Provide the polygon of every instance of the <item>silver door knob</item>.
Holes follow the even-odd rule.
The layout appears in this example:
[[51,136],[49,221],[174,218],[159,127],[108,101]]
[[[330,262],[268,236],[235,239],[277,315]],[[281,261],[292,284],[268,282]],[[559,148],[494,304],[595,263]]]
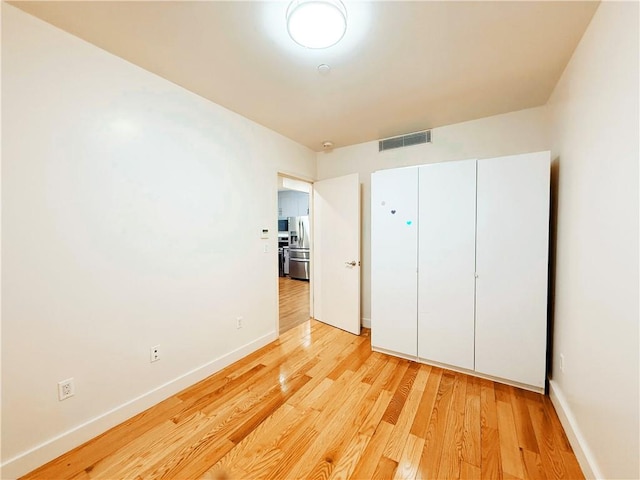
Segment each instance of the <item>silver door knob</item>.
[[345,265],[349,266],[354,267],[358,264],[357,263],[355,260],[350,262],[345,262]]

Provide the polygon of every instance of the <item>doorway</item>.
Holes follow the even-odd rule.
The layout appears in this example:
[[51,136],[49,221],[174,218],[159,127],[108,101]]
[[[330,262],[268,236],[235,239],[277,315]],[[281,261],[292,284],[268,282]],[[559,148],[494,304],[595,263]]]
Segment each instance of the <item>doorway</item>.
[[310,288],[311,274],[311,227],[310,214],[311,184],[307,182],[282,175],[278,175],[278,269],[279,335],[309,320],[311,316]]

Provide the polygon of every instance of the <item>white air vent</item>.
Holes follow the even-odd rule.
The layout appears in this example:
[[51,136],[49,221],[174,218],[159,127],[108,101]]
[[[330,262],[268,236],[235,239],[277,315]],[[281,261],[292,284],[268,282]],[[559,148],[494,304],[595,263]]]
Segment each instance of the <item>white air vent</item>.
[[427,143],[431,143],[431,130],[425,130],[427,131],[418,132],[396,137],[380,140],[379,141],[379,151],[381,151],[398,148]]

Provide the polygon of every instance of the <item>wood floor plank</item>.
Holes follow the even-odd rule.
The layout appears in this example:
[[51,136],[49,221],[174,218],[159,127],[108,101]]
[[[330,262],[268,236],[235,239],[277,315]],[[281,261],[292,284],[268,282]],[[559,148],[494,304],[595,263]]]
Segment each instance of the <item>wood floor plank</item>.
[[[309,475],[313,477],[318,476],[330,475],[335,461],[344,446],[340,441],[340,436],[345,437],[349,432],[345,430],[344,426],[352,423],[352,418],[358,414],[357,406],[361,403],[364,397],[371,386],[359,381],[366,375],[366,367],[355,373],[350,370],[345,370],[341,376],[334,382],[335,392],[328,392],[320,410],[315,429],[318,433],[318,437],[308,446],[308,450],[301,454],[299,460],[292,466],[290,471],[284,472],[290,478],[303,478]],[[329,443],[334,449],[327,450],[324,442],[328,437],[333,440]],[[353,387],[347,391],[347,382]],[[315,458],[319,459],[314,465],[313,461]],[[342,396],[342,401],[335,401]]]
[[354,471],[363,454],[371,439],[371,436],[359,433],[357,433],[352,439],[344,453],[340,462],[336,464],[329,478],[332,480],[346,480],[351,478]]
[[520,479],[524,479],[524,470],[513,414],[510,402],[500,401],[496,402],[500,450],[500,454],[502,462],[502,468],[503,472]]
[[584,479],[585,477],[582,471],[575,455],[573,452],[562,451],[562,457],[567,473],[567,478],[573,479],[580,480]]
[[565,452],[573,454],[573,450],[563,429],[554,406],[553,405],[550,398],[545,396],[539,395],[541,402],[544,406],[545,411],[550,421],[551,427],[554,433],[554,437],[559,448]]
[[[238,442],[234,440],[238,434],[242,435],[249,431],[245,428],[248,422],[255,428],[257,424],[256,420],[263,417],[267,411],[271,411],[286,400],[288,392],[278,391],[277,385],[257,395],[252,395],[248,400],[224,415],[219,415],[215,417],[220,419],[215,428],[209,432],[198,442],[186,449],[180,457],[189,461],[178,462],[165,472],[165,478],[175,478],[179,476],[190,478],[200,476],[229,452]],[[304,374],[304,368],[290,376],[289,380],[292,390],[308,381],[309,377]],[[256,405],[262,405],[256,412]]]
[[410,430],[417,412],[419,404],[424,392],[416,388],[410,391],[404,406],[398,418],[393,431],[383,453],[384,456],[394,461],[399,462],[405,447]]
[[65,454],[24,476],[23,479],[40,478],[54,478],[59,479],[72,478],[94,468],[97,462],[113,455],[120,448],[135,438],[142,435],[161,424],[166,418],[179,410],[183,404],[182,400],[174,396],[163,401],[153,407],[135,416],[88,442]]
[[481,382],[481,477],[484,479],[503,479],[502,463],[500,451],[500,442],[498,430],[497,410],[494,383],[483,379]]
[[249,472],[254,466],[251,461],[258,459],[263,461],[277,456],[272,453],[278,450],[272,446],[276,441],[278,434],[284,430],[288,424],[299,422],[304,413],[297,410],[293,406],[285,404],[246,437],[234,448],[217,462],[210,470],[216,470],[220,472],[224,472],[227,476],[232,477]]
[[303,373],[298,376],[292,378],[285,389],[273,389],[268,396],[262,398],[260,405],[251,412],[251,416],[242,422],[229,437],[232,442],[237,445],[250,433],[254,430],[280,407],[284,405],[286,401],[296,389],[300,387],[311,379]]
[[438,478],[459,478],[462,458],[466,390],[467,384],[467,376],[462,374],[456,374],[450,407],[447,413],[446,425],[443,440],[443,447],[438,469]]
[[496,402],[502,402],[509,403],[511,398],[511,387],[507,385],[496,383],[495,382],[493,386],[495,394]]
[[366,376],[362,380],[364,383],[373,384],[378,377],[379,377],[380,373],[388,363],[390,357],[386,355],[382,354],[378,352],[372,352],[371,357],[371,361],[373,364]]
[[316,376],[288,399],[287,403],[293,406],[303,409],[309,409],[314,408],[318,411],[320,403],[326,396],[333,385],[334,381],[325,377],[320,376]]
[[30,479],[60,480],[170,479],[238,480],[316,478],[367,480],[373,478],[408,478],[425,479],[446,478],[529,479],[584,478],[549,397],[371,351],[368,329],[358,337],[313,320],[294,326],[274,342],[231,365],[23,477]]
[[407,370],[398,385],[387,410],[384,414],[382,420],[393,425],[397,422],[399,416],[414,382],[420,366],[417,362],[411,362],[408,366]]
[[394,478],[394,474],[397,467],[397,462],[387,458],[383,456],[381,457],[371,478],[373,480],[389,480]]
[[447,413],[450,406],[454,384],[455,374],[445,371],[442,376],[439,386],[438,392],[425,437],[425,442],[417,475],[420,478],[428,479],[437,478],[439,464],[444,446],[443,442],[446,426]]
[[295,408],[288,413],[277,423],[273,425],[266,422],[261,434],[254,439],[244,439],[244,457],[235,460],[229,457],[228,461],[234,465],[240,464],[249,476],[248,478],[260,478],[273,469],[273,465],[284,457],[288,446],[293,445],[289,437],[295,437],[297,431],[313,425],[319,412],[312,410],[306,411]]
[[310,285],[308,281],[293,279],[289,277],[279,277],[279,333],[282,334],[299,325],[309,320],[310,312],[309,299],[310,301],[309,291]]
[[274,445],[277,452],[275,456],[279,460],[273,465],[272,465],[263,472],[254,472],[261,478],[278,480],[286,477],[286,475],[296,463],[300,454],[308,449],[319,433],[313,428],[317,423],[317,419],[320,414],[318,410],[311,410],[308,415],[290,434]]
[[[388,361],[384,365],[381,371],[371,384],[372,386],[369,394],[383,390],[390,394],[390,400],[393,396],[396,390],[389,388],[393,379],[396,378],[401,377],[406,370],[406,365],[399,363],[397,358],[387,357]],[[368,377],[367,374],[362,380],[365,384]]]
[[371,437],[372,437],[381,420],[382,416],[386,410],[391,400],[392,396],[391,392],[385,390],[381,390],[367,416],[358,430],[358,433]]
[[528,405],[534,430],[540,451],[540,455],[544,470],[554,478],[569,478],[562,455],[562,451],[557,444],[553,430],[553,426],[547,414],[543,403],[536,403],[530,402]]
[[[223,382],[214,388],[202,389],[200,396],[195,397],[191,396],[180,397],[183,401],[185,406],[177,414],[172,417],[173,423],[180,423],[181,419],[189,418],[195,413],[201,411],[205,406],[210,409],[215,409],[221,403],[225,402],[228,397],[234,393],[240,393],[249,386],[249,384],[256,381],[258,374],[267,367],[263,364],[257,364],[242,374],[234,378],[225,377]],[[263,371],[265,375],[269,373],[268,371]]]
[[481,480],[481,469],[479,466],[473,465],[463,460],[461,463],[460,480]]
[[[258,407],[253,409],[251,416],[242,422],[234,431],[229,438],[233,443],[238,444],[264,421],[286,402],[289,397],[312,378],[306,375],[304,368],[303,370],[290,378],[285,386],[281,385],[270,391],[268,396],[263,397]],[[316,363],[313,361],[308,363],[311,364]]]
[[393,358],[390,362],[394,367],[393,371],[393,375],[388,378],[382,388],[383,388],[395,394],[399,386],[404,379],[405,381],[405,375],[409,367],[413,362],[404,359],[398,358]]
[[497,421],[496,402],[494,383],[489,380],[484,379],[480,379],[481,393],[481,426],[485,426],[490,428],[497,429],[498,427]]
[[383,421],[381,421],[357,465],[351,478],[356,479],[368,479],[372,478],[379,462],[382,457],[382,453],[393,429],[393,425]]
[[[342,467],[343,462],[351,465],[350,469],[355,468],[355,458],[352,457],[357,454],[357,450],[350,449],[350,445],[355,441],[362,440],[360,431],[367,428],[366,425],[367,420],[371,421],[371,413],[376,411],[375,404],[380,403],[380,399],[384,402],[388,402],[387,398],[388,392],[375,387],[375,385],[370,385],[365,394],[362,400],[357,403],[354,407],[352,415],[343,420],[348,428],[341,428],[339,432],[332,438],[325,450],[321,455],[321,461],[312,472],[308,478],[327,478],[333,475],[333,471],[336,469],[346,470]],[[361,382],[361,386],[367,386],[368,384]],[[367,442],[362,442],[362,446],[365,447]],[[383,415],[381,411],[379,415]]]
[[127,469],[135,471],[138,467],[138,461],[139,457],[142,453],[160,445],[175,433],[176,426],[170,421],[166,420],[162,424],[131,441],[115,452],[115,454],[104,458],[90,467],[89,474],[90,478],[118,478],[117,473]]
[[414,379],[413,389],[422,392],[425,390],[432,368],[431,366],[423,364],[419,364],[418,372],[417,372],[415,380]]
[[480,385],[479,379],[474,377],[470,377],[467,383],[467,387],[465,405],[463,438],[462,445],[462,461],[468,464],[478,467],[478,473],[481,465],[481,410],[480,406],[481,402]]
[[353,349],[357,347],[360,343],[359,341],[352,339],[347,339],[338,337],[333,341],[327,343],[327,347],[314,354],[322,361],[308,373],[313,377],[319,376],[326,377],[335,368],[337,364],[352,353]]
[[[162,476],[157,478],[171,479],[180,478],[198,478],[207,470],[209,466],[214,464],[235,446],[232,442],[223,437],[211,433],[202,437],[195,443],[180,451],[180,454],[172,459],[169,468],[165,468]],[[114,478],[112,477],[102,477],[105,478]]]
[[443,371],[442,369],[436,367],[432,367],[418,408],[410,433],[418,437],[419,438],[426,439],[426,434],[432,412],[436,399]]
[[136,468],[132,468],[128,465],[122,470],[113,473],[113,478],[122,478],[130,476],[136,476],[142,478],[162,478],[177,465],[184,455],[188,451],[203,438],[203,435],[215,421],[215,418],[207,417],[199,413],[194,415],[192,419],[177,426],[169,438],[158,444],[146,446],[146,450],[139,455],[135,464]]
[[531,452],[539,453],[538,446],[527,405],[526,399],[522,394],[522,390],[512,387],[510,390],[511,403],[518,440],[520,447]]
[[525,470],[525,479],[529,480],[545,480],[547,479],[541,459],[539,453],[530,451],[523,449],[522,454]]
[[[357,433],[351,440],[340,459],[335,463],[334,470],[331,474],[331,478],[349,478],[357,466],[377,427],[392,397],[392,393],[381,388],[384,382],[374,382],[368,392],[363,403],[370,402],[368,409],[361,409],[359,418],[366,414],[366,416],[358,427],[358,419],[355,423],[358,428]],[[373,399],[373,404],[370,403]]]
[[372,353],[370,346],[365,340],[363,336],[362,340],[354,351],[343,359],[327,376],[329,378],[335,380],[346,370],[356,371],[366,360]]
[[[334,405],[342,398],[343,392],[347,391],[355,382],[353,381],[355,373],[350,371],[345,371],[340,377],[331,384],[330,388],[327,389],[326,393],[315,400],[311,406],[305,402],[301,403],[306,407],[313,408],[317,410],[323,411],[332,405]],[[328,377],[327,380],[331,381]]]
[[481,477],[488,480],[495,479],[503,479],[502,461],[500,451],[500,443],[498,429],[482,426],[481,429],[481,451],[482,455],[481,470]]
[[290,471],[286,473],[287,478],[307,478],[318,475],[318,471],[324,471],[333,461],[332,457],[329,462],[323,455],[326,451],[327,444],[331,445],[341,431],[343,426],[350,423],[356,411],[356,407],[366,394],[370,386],[360,382],[349,390],[348,394],[343,396],[340,402],[333,402],[325,411],[321,413],[316,424],[317,437],[305,452],[301,452],[298,461]]
[[396,480],[412,480],[416,478],[419,464],[425,442],[423,438],[419,438],[412,434],[408,434],[403,450],[399,457],[397,467],[395,471],[394,478]]
[[[188,422],[181,424],[181,429],[160,445],[149,445],[144,456],[140,457],[136,463],[137,468],[133,469],[128,466],[122,470],[113,473],[111,478],[124,478],[130,476],[144,478],[172,478],[170,472],[180,468],[179,465],[186,455],[192,451],[194,445],[200,444],[203,434],[214,421],[213,418],[203,417],[197,413],[193,418],[193,426],[185,431],[184,427]],[[225,440],[222,450],[233,447]],[[213,440],[213,436],[209,437]]]

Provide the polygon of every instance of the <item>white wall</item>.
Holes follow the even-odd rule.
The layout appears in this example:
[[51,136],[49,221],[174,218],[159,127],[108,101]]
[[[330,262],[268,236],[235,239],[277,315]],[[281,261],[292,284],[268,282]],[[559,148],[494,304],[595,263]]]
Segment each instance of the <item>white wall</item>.
[[[552,124],[552,157],[556,158],[554,172],[557,177],[557,239],[552,398],[577,446],[583,461],[588,460],[595,476],[606,478],[640,478],[639,457],[639,311],[638,307],[639,147],[639,94],[638,2],[602,2],[549,101]],[[565,359],[564,373],[560,371],[560,353]]]
[[318,153],[317,176],[319,180],[358,172],[363,186],[362,217],[362,301],[361,310],[364,324],[368,327],[370,320],[371,293],[370,270],[371,259],[370,238],[370,174],[377,170],[446,161],[479,158],[484,158],[545,150],[549,150],[549,140],[547,111],[544,106],[433,129],[432,136],[433,143],[391,150],[379,153],[377,141],[336,149],[332,152]]
[[[316,153],[3,3],[2,8],[2,155],[3,250],[2,279],[2,479],[22,474],[267,342],[277,337],[277,171],[313,180]],[[57,401],[57,382],[74,376],[77,395],[62,402]],[[158,344],[162,345],[161,361],[149,363],[149,347]],[[270,240],[260,240],[260,230],[266,226],[273,232]],[[244,329],[236,330],[234,318],[244,316]],[[271,252],[262,253],[265,241]]]

